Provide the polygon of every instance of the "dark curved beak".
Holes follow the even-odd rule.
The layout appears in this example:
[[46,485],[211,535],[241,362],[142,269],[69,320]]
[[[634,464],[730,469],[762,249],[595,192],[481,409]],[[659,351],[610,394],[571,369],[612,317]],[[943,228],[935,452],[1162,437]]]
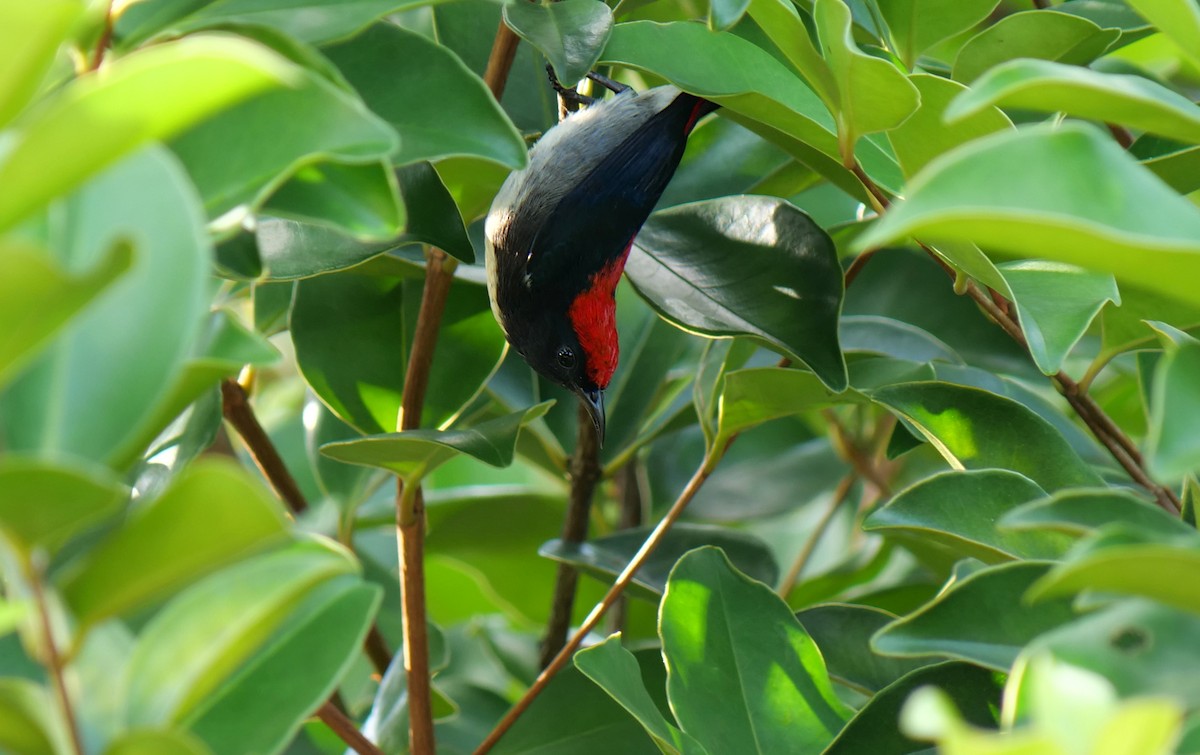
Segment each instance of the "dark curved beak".
[[579,390],[578,394],[592,421],[597,434],[598,445],[602,448],[605,437],[606,420],[604,402],[604,393],[602,389],[595,389],[591,390]]

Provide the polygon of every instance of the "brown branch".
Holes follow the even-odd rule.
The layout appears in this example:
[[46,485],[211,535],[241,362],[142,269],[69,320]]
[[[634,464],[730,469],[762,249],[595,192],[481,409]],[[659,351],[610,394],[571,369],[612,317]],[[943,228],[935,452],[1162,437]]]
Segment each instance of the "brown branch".
[[846,500],[857,477],[857,473],[850,473],[843,477],[837,486],[826,510],[810,534],[778,589],[776,593],[786,600],[788,595],[796,585],[816,547],[831,523],[835,514]]
[[885,497],[891,497],[891,492],[889,482],[880,472],[874,463],[857,444],[845,427],[835,412],[831,409],[825,409],[821,412],[833,432],[833,444],[835,449],[842,458],[850,464],[858,475],[867,480]]
[[501,99],[515,56],[520,39],[505,23],[502,18],[499,24],[485,73],[484,80],[498,102]]
[[373,622],[364,640],[364,650],[374,669],[380,675],[384,674],[393,660],[393,655],[387,642],[377,624]]
[[[643,523],[643,500],[639,472],[641,464],[636,456],[618,470],[616,474],[617,498],[620,503],[620,510],[617,525],[618,530],[634,529]],[[610,633],[624,630],[629,597],[623,595],[610,611],[608,625]]]
[[331,701],[327,701],[316,711],[316,716],[332,730],[339,738],[360,755],[383,755],[383,751],[365,737],[357,727],[354,721],[349,718],[335,705]]
[[255,464],[293,514],[300,514],[307,510],[308,505],[294,478],[286,466],[270,438],[258,420],[248,401],[245,389],[234,378],[226,378],[221,384],[223,415],[233,426],[246,445]]
[[43,645],[46,655],[46,660],[68,732],[71,750],[74,755],[83,755],[85,751],[83,746],[75,713],[67,688],[64,673],[65,663],[58,649],[54,634],[50,613],[42,583],[41,570],[30,564],[27,569],[30,587],[38,613]]
[[[576,450],[569,463],[571,485],[569,499],[560,539],[565,545],[578,545],[586,539],[591,506],[595,490],[601,478],[598,437],[593,427],[590,414],[581,400],[577,414],[577,439]],[[540,652],[539,666],[545,669],[565,644],[575,600],[579,571],[569,563],[559,563],[549,619]]]
[[94,71],[98,70],[104,59],[105,52],[111,43],[113,31],[112,0],[108,0],[105,10],[104,19],[104,25],[94,53],[93,58],[89,65],[89,70]]

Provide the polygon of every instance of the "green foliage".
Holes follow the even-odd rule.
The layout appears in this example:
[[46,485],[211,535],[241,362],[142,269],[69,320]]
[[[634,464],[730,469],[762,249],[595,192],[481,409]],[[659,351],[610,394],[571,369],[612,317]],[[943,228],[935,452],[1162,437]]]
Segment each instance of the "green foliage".
[[[423,501],[432,709],[439,753],[472,752],[534,681],[559,567],[583,573],[568,623],[578,625],[688,483],[696,498],[633,579],[602,640],[576,653],[497,744],[499,753],[908,753],[1120,755],[1200,751],[1200,539],[1195,526],[1200,480],[1200,8],[1187,0],[971,0],[573,0],[496,4],[475,0],[42,0],[0,2],[0,655],[0,751],[36,755],[343,753],[346,745],[327,725],[334,705],[386,753],[407,753],[413,715],[403,650],[395,516]],[[722,106],[697,125],[674,182],[636,240],[617,299],[622,361],[607,393],[608,429],[586,541],[560,536],[565,501],[591,470],[576,459],[575,398],[535,376],[505,344],[483,286],[481,222],[499,186],[558,114],[545,63],[569,86],[594,69],[640,89],[669,82]],[[425,387],[409,378],[435,247],[452,275]],[[511,69],[487,71],[499,23],[520,39]],[[394,432],[408,390],[426,391],[417,429]]]

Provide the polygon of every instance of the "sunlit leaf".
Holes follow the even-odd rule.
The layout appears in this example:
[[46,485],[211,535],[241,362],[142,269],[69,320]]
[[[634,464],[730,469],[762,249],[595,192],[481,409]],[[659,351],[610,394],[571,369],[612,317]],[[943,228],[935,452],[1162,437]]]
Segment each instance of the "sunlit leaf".
[[597,0],[562,0],[548,5],[532,3],[506,4],[504,8],[504,20],[515,32],[545,55],[552,65],[557,76],[564,86],[572,86],[583,78],[594,66],[612,29],[612,14],[608,6]]

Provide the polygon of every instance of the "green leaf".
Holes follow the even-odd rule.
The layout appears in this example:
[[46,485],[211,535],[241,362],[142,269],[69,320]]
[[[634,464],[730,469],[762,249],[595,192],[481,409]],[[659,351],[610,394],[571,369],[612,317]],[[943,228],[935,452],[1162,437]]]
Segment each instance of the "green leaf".
[[547,5],[532,3],[504,4],[503,21],[521,37],[547,57],[563,86],[572,86],[592,70],[612,30],[613,23],[612,14],[608,6],[598,0],[563,0]]
[[[837,86],[837,102],[834,112],[837,119],[840,150],[844,165],[852,165],[854,146],[861,135],[887,130],[898,126],[916,110],[920,101],[918,91],[902,72],[888,61],[859,51],[853,39],[851,13],[843,0],[816,0],[813,11],[820,38],[821,50],[833,73]],[[960,7],[972,4],[961,1],[954,5]],[[950,14],[940,12],[939,16],[944,17]]]
[[430,471],[460,454],[466,454],[495,467],[504,467],[512,463],[517,437],[522,427],[545,414],[553,402],[544,402],[524,410],[483,422],[470,428],[439,431],[435,430],[416,430],[367,436],[357,440],[326,444],[320,451],[329,457],[351,463],[387,469],[411,482],[418,480]]
[[1127,490],[1112,488],[1074,489],[1063,490],[1045,498],[1028,502],[1003,515],[997,524],[1004,530],[1050,530],[1078,536],[1090,534],[1113,522],[1121,522],[1122,526],[1166,537],[1196,536],[1195,529],[1168,514],[1161,508]]
[[818,94],[827,107],[832,108],[837,98],[837,84],[827,63],[818,51],[806,25],[795,5],[785,0],[751,0],[748,12],[760,28],[784,55],[794,68],[802,74],[811,88]]
[[[300,280],[291,309],[290,330],[300,369],[311,388],[338,416],[364,433],[381,433],[396,429],[411,340],[415,331],[423,286],[420,270],[387,257],[347,271]],[[492,313],[483,287],[459,280],[450,288],[429,380],[430,389],[422,415],[421,427],[441,427],[457,416],[465,404],[475,396],[504,356],[505,341]]]
[[475,263],[475,253],[454,200],[440,176],[428,162],[416,162],[398,169],[397,174],[404,203],[409,209],[409,221],[400,242],[422,242],[438,247],[463,262],[470,264]]
[[[779,569],[766,543],[753,535],[710,525],[678,524],[671,529],[635,577],[632,586],[637,588],[630,593],[656,602],[667,587],[669,575],[676,564],[687,553],[702,546],[718,547],[741,573],[766,584],[774,584],[779,578]],[[625,530],[577,544],[551,540],[539,548],[539,554],[560,562],[571,564],[607,583],[611,582],[630,562],[649,534],[650,527]]]
[[711,0],[709,5],[708,28],[714,31],[727,31],[737,24],[747,12],[752,0]]
[[1110,274],[1089,272],[1073,265],[1040,261],[1026,261],[1003,264],[999,267],[1013,294],[1020,323],[1035,362],[1044,374],[1053,375],[1060,371],[1063,362],[1077,342],[1083,337],[1093,319],[1108,301],[1120,306],[1121,298],[1115,282]]
[[739,370],[725,374],[719,398],[717,439],[713,445],[718,445],[744,430],[773,419],[861,398],[861,394],[854,391],[838,395],[824,385],[813,373],[795,369],[768,367]]
[[132,266],[69,323],[0,398],[0,415],[5,416],[5,441],[9,450],[43,454],[62,453],[118,466],[133,462],[126,444],[149,433],[148,443],[159,430],[156,402],[179,377],[208,308],[208,247],[194,192],[179,167],[159,148],[146,149],[96,178],[52,214],[47,232],[59,263],[74,274],[102,265],[115,245],[136,238]]
[[907,737],[897,726],[902,709],[914,691],[923,688],[936,688],[950,696],[965,719],[978,726],[992,728],[995,724],[993,712],[1000,705],[1001,693],[992,671],[962,662],[947,662],[917,669],[875,694],[847,724],[822,755],[858,755],[862,753],[913,753],[927,750],[925,745]]
[[51,718],[51,711],[56,710],[49,694],[42,686],[26,679],[6,678],[0,680],[0,746],[7,751],[24,755],[54,755],[58,752],[53,734],[55,724]]
[[1200,469],[1200,442],[1195,429],[1200,426],[1200,392],[1196,391],[1200,383],[1200,342],[1190,339],[1168,350],[1155,369],[1152,390],[1149,434],[1147,440],[1146,454],[1150,473],[1156,477],[1171,480]]
[[573,658],[575,667],[599,686],[637,720],[664,753],[702,752],[699,745],[669,722],[654,702],[645,688],[640,667],[634,655],[622,646],[620,633],[615,633],[602,642],[580,651]]
[[388,240],[394,238],[405,225],[405,208],[401,202],[396,178],[389,164],[381,162],[358,165],[324,163],[302,167],[267,200],[264,211],[278,216],[330,226],[363,240]]
[[326,161],[354,164],[372,163],[392,154],[398,145],[396,135],[386,123],[366,108],[362,101],[314,73],[281,61],[281,65],[288,65],[291,88],[271,90],[240,103],[172,138],[170,147],[183,162],[202,197],[209,217],[218,218],[243,203],[257,207],[278,187],[304,167]]
[[1072,620],[1075,616],[1070,600],[1058,599],[1031,606],[1023,599],[1029,588],[1050,569],[1049,563],[1018,561],[987,568],[951,582],[934,600],[917,611],[894,622],[877,633],[872,640],[872,647],[876,652],[905,657],[944,657],[964,660],[1006,673],[1023,647],[1039,635]]
[[[1169,189],[1134,161],[1108,136],[1089,126],[1073,123],[1058,128],[1032,127],[987,137],[960,148],[928,165],[910,184],[905,202],[899,203],[854,243],[859,250],[877,247],[914,235],[930,242],[968,241],[1013,254],[1050,259],[1113,273],[1121,281],[1129,281],[1191,303],[1195,297],[1193,281],[1200,279],[1200,209]],[[1011,165],[1055,165],[1055,171],[1012,171]],[[993,176],[993,180],[981,184],[980,175]]]
[[1083,17],[1048,10],[1018,12],[1005,17],[973,37],[962,46],[954,63],[953,79],[970,84],[990,69],[1006,61],[1022,58],[1056,61],[1066,64],[1086,65],[1104,53],[1121,34],[1120,29],[1102,28]]
[[[96,546],[57,579],[65,600],[83,625],[138,608],[208,572],[280,537],[285,532],[285,518],[279,502],[241,468],[229,462],[204,461],[191,465],[158,499],[143,506],[126,523]],[[221,528],[212,528],[212,522],[221,522]]]
[[682,328],[713,336],[750,335],[809,365],[826,386],[837,392],[845,388],[848,379],[836,336],[843,291],[841,268],[831,239],[805,214],[783,200],[745,195],[695,203],[655,213],[639,233],[626,272],[639,293],[658,311]]
[[1130,154],[1138,158],[1142,164],[1175,190],[1182,194],[1187,194],[1200,189],[1200,146],[1190,146],[1151,135],[1143,135],[1129,148]]
[[[421,35],[386,22],[375,25],[358,36],[324,51],[351,83],[372,110],[390,124],[399,136],[399,147],[390,154],[395,165],[450,156],[472,156],[512,168],[524,167],[527,153],[524,140],[484,85],[453,52]],[[470,124],[470,128],[452,128],[447,124]]]
[[881,656],[870,649],[870,638],[886,625],[896,619],[895,615],[877,608],[860,605],[828,603],[808,608],[797,613],[796,618],[818,646],[827,665],[832,679],[868,694],[879,692],[910,672],[924,666],[925,662]]
[[[1191,539],[1170,543],[1110,541],[1104,539],[1091,541],[1089,548],[1080,551],[1048,573],[1030,589],[1029,600],[1059,599],[1087,590],[1148,597],[1165,604],[1194,612],[1200,612],[1200,585],[1189,579],[1164,579],[1162,575],[1189,575],[1200,571],[1200,544]],[[1123,535],[1125,529],[1102,531],[1098,537]]]
[[75,467],[5,455],[0,460],[0,531],[27,556],[35,547],[45,549],[52,554],[78,532],[101,521],[114,512],[129,492],[102,469]]
[[943,361],[958,364],[963,364],[962,357],[946,344],[923,329],[896,319],[876,316],[846,315],[841,318],[839,331],[843,349],[846,353],[863,352],[888,356],[895,359],[918,363],[934,361]]
[[8,188],[0,197],[0,231],[23,219],[54,198],[68,192],[92,176],[150,141],[169,139],[190,126],[266,88],[294,81],[296,74],[284,60],[256,44],[230,37],[190,37],[137,51],[110,63],[102,74],[84,75],[69,83],[25,117],[0,161],[0,183]]
[[59,265],[52,255],[34,245],[11,239],[0,242],[0,364],[0,387],[6,382],[5,378],[35,353],[39,346],[110,284],[128,270],[131,264],[132,254],[128,244],[117,244],[92,268],[81,274],[73,274]]
[[150,622],[141,633],[129,663],[128,718],[132,724],[147,725],[183,722],[199,712],[198,706],[210,704],[209,695],[262,646],[308,594],[336,576],[352,573],[358,568],[351,555],[330,544],[311,541],[257,557],[218,572],[177,595]]
[[995,522],[1006,513],[1021,504],[1044,496],[1042,489],[1022,475],[998,469],[983,469],[978,471],[948,472],[928,477],[903,491],[885,505],[872,512],[863,523],[864,530],[905,537],[944,547],[953,553],[955,558],[974,557],[988,564],[1017,559],[1053,559],[1066,551],[1073,540],[1056,533],[1003,532],[996,529]]
[[997,5],[999,0],[879,0],[878,7],[887,23],[900,58],[909,69],[913,69],[919,55],[940,42],[970,29],[985,20]]
[[955,469],[1001,468],[1022,474],[1047,491],[1078,485],[1098,485],[1101,479],[1070,447],[1064,437],[1047,422],[1016,401],[983,390],[938,382],[924,382],[889,386],[870,393],[871,398],[911,423]]
[[953,100],[968,89],[963,85],[943,77],[925,73],[914,73],[909,77],[920,96],[920,105],[912,115],[899,126],[889,131],[887,135],[906,177],[912,177],[939,155],[968,142],[995,132],[1012,128],[1011,120],[996,107],[983,107],[951,123],[946,122],[945,113]]
[[1172,39],[1178,44],[1178,48],[1190,61],[1193,65],[1200,66],[1200,8],[1186,0],[1127,0],[1128,4],[1142,16],[1152,23],[1164,34]]
[[0,11],[0,49],[7,51],[0,61],[0,127],[6,125],[33,97],[72,25],[84,8],[78,0],[47,0],[39,3],[6,3]]
[[[718,549],[705,547],[686,554],[672,571],[660,610],[660,632],[668,673],[668,696],[680,727],[711,752],[814,752],[826,746],[849,718],[849,711],[835,696],[819,651],[786,605],[768,587],[737,572]],[[725,689],[725,694],[713,696],[714,689]]]
[[113,741],[104,751],[104,755],[208,755],[212,751],[190,733],[181,731],[153,730],[142,729],[124,734]]
[[1140,130],[1193,143],[1200,142],[1200,107],[1187,98],[1142,76],[1103,73],[1078,66],[1033,59],[1020,59],[991,68],[946,109],[946,119],[952,122],[991,107],[1016,108],[1050,113],[1063,112],[1078,117],[1124,125]]
[[316,605],[287,618],[283,633],[222,687],[211,693],[189,717],[187,727],[217,752],[251,751],[276,753],[291,740],[310,713],[332,694],[350,665],[360,653],[362,642],[380,601],[381,588],[360,584],[349,584],[330,591],[332,595],[315,594]]

